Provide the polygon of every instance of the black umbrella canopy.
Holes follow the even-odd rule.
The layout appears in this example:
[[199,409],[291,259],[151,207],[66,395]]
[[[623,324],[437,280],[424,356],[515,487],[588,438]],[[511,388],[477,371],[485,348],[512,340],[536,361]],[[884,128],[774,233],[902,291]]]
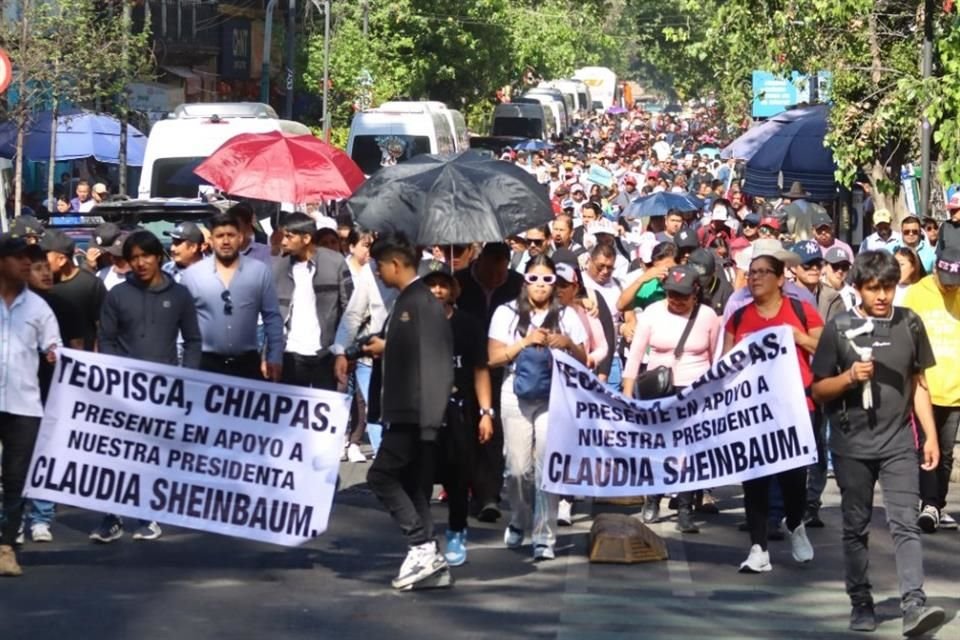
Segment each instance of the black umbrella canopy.
[[403,232],[418,245],[451,245],[478,242],[499,242],[507,237],[547,223],[554,217],[546,186],[540,185],[534,177],[512,163],[490,159],[471,150],[456,155],[445,157],[429,155],[418,156],[404,163],[381,169],[364,183],[346,203],[356,224],[363,228],[380,232]]

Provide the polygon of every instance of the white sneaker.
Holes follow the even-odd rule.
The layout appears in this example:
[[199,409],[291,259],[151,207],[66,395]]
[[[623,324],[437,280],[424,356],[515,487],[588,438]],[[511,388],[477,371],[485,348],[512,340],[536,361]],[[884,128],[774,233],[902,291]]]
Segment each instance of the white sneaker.
[[25,531],[23,522],[21,522],[20,526],[17,533],[15,540],[15,545],[21,546],[25,544]]
[[572,526],[572,508],[573,504],[571,501],[564,499],[560,499],[558,505],[558,512],[557,521],[559,526]]
[[791,533],[786,524],[786,518],[781,523],[782,529],[790,541],[792,556],[797,563],[805,563],[811,561],[814,557],[814,550],[805,532],[805,525],[802,523],[795,529]]
[[400,590],[406,589],[412,585],[441,571],[447,569],[448,565],[442,554],[438,552],[436,542],[432,541],[410,548],[397,576],[392,582],[393,588]]
[[772,566],[769,559],[769,552],[761,549],[760,545],[754,544],[750,549],[748,557],[744,562],[740,564],[739,572],[744,573],[755,573],[768,572],[772,571]]
[[954,530],[958,529],[958,522],[951,516],[945,511],[941,510],[939,514],[939,528],[946,530]]
[[504,537],[504,544],[509,548],[513,549],[518,548],[523,544],[524,536],[524,532],[509,525],[505,530]]
[[357,444],[349,444],[346,449],[346,454],[347,460],[353,463],[366,463],[367,459]]
[[534,561],[538,561],[551,560],[555,559],[555,551],[553,545],[539,544],[534,546],[533,557]]
[[34,523],[31,527],[31,538],[33,542],[41,543],[52,542],[53,538],[49,524],[40,522],[42,523]]

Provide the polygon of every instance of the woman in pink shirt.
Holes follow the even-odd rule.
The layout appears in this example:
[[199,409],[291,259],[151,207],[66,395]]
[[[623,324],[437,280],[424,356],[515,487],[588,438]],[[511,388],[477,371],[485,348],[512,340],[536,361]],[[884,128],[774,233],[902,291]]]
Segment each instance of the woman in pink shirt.
[[[647,368],[651,370],[662,366],[672,369],[674,387],[678,389],[688,386],[705,373],[711,365],[721,326],[721,320],[711,308],[699,302],[699,273],[688,264],[671,268],[662,284],[668,298],[648,306],[637,318],[636,330],[624,371],[624,394],[633,398],[635,382],[645,354],[648,356]],[[692,512],[693,492],[682,492],[677,497],[678,513],[677,529],[684,533],[695,533],[699,531],[693,520]],[[662,495],[647,496],[642,515],[644,522],[656,522],[659,518],[659,505]],[[675,352],[691,316],[696,310],[696,315],[679,357],[675,357]]]

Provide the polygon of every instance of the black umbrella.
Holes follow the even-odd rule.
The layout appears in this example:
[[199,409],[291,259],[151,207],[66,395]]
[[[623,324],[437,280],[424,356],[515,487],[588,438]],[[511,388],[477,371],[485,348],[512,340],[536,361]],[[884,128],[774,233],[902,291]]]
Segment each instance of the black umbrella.
[[427,155],[417,156],[406,162],[381,169],[367,180],[346,203],[356,224],[365,229],[382,232],[399,231],[419,245],[450,245],[501,241],[507,237],[547,223],[554,217],[546,186],[538,183],[534,177],[512,163],[490,159],[471,150],[449,157]]

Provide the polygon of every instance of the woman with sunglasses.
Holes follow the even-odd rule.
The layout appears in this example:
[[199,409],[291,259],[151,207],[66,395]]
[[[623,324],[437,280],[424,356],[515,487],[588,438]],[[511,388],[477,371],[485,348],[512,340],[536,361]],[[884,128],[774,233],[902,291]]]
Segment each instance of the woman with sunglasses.
[[[801,376],[807,395],[807,406],[812,415],[814,408],[809,389],[813,380],[810,359],[815,350],[824,324],[814,306],[786,297],[783,292],[786,266],[797,267],[801,258],[795,253],[785,250],[777,240],[759,240],[754,245],[754,251],[748,273],[748,285],[753,301],[732,315],[725,325],[723,354],[729,352],[737,342],[752,333],[783,325],[792,327]],[[800,563],[812,561],[814,553],[806,534],[803,519],[806,507],[806,466],[746,481],[743,485],[745,512],[752,545],[748,557],[740,566],[740,572],[749,573],[770,572],[772,568],[767,549],[770,481],[775,477],[780,487],[786,516],[784,523],[794,559]]]
[[550,257],[539,255],[527,262],[523,286],[516,301],[499,306],[492,316],[488,336],[489,367],[508,367],[502,388],[501,406],[506,468],[506,483],[513,515],[503,537],[507,548],[520,548],[528,531],[532,536],[534,560],[547,560],[555,558],[558,497],[540,490],[549,416],[548,411],[549,389],[529,389],[522,386],[536,376],[530,369],[530,363],[540,360],[540,368],[550,368],[549,361],[543,362],[543,348],[562,349],[582,363],[587,363],[587,333],[575,312],[561,307],[556,294],[557,274]]
[[[671,267],[663,281],[666,299],[653,303],[637,316],[637,324],[624,372],[624,395],[633,398],[636,380],[645,354],[648,358],[648,370],[663,366],[671,368],[675,390],[689,386],[711,367],[720,329],[720,319],[711,308],[699,302],[699,272],[691,264]],[[684,533],[700,532],[693,520],[693,491],[680,493],[677,498],[678,512],[677,530]],[[658,521],[661,494],[646,497],[642,515],[644,522],[651,523]],[[689,322],[693,322],[679,357],[675,357],[675,351]]]

